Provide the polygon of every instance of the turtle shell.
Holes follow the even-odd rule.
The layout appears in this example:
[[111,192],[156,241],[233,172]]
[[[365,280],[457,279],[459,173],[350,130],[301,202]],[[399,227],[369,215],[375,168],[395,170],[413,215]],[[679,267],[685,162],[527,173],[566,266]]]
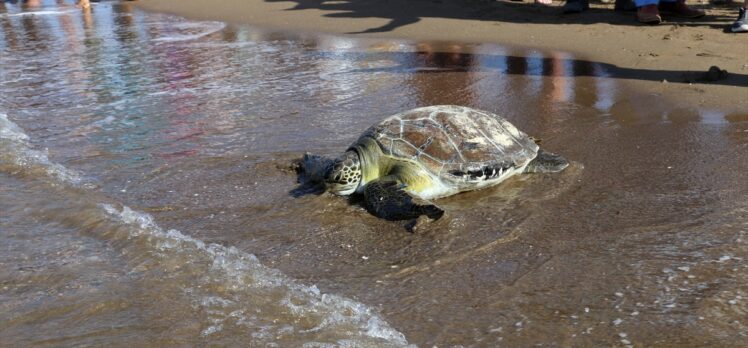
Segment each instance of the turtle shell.
[[488,112],[465,107],[447,105],[423,107],[411,110],[391,116],[367,130],[362,137],[372,137],[379,145],[385,155],[397,158],[411,159],[421,164],[424,169],[442,178],[487,179],[498,176],[509,168],[520,168],[536,157],[538,147],[532,139],[501,116]]

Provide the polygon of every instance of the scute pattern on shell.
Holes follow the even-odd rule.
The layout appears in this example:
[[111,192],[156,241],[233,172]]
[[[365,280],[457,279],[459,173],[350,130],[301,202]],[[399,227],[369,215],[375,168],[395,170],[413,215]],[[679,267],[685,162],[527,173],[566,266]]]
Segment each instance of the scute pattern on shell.
[[422,164],[424,168],[441,177],[449,177],[456,173],[478,172],[488,168],[506,168],[510,166],[521,167],[537,156],[538,147],[533,140],[502,117],[495,114],[466,107],[445,105],[419,108],[391,116],[366,131],[363,136],[375,139],[385,154],[398,158],[410,158]]

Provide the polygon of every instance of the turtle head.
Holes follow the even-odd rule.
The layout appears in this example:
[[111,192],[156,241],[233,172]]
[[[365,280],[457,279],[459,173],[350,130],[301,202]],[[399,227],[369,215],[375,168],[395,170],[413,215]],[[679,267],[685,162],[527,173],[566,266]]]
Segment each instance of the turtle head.
[[362,178],[362,174],[360,160],[358,154],[354,151],[348,151],[333,161],[332,165],[325,174],[324,181],[326,189],[335,194],[340,195],[349,195],[355,192]]

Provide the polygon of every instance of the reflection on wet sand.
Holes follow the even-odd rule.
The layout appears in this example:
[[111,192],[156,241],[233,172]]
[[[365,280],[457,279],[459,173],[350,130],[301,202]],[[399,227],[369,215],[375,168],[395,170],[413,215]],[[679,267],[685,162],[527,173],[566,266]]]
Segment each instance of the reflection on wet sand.
[[[418,106],[445,104],[458,104],[462,103],[470,105],[474,102],[473,88],[474,78],[473,69],[474,63],[472,55],[461,52],[462,48],[460,45],[447,45],[447,47],[439,47],[433,44],[423,43],[417,45],[408,69],[414,73],[408,83],[414,92]],[[437,88],[430,84],[433,80],[427,75],[431,73],[439,73],[445,76],[441,77],[442,85]]]
[[[733,346],[745,332],[748,256],[744,173],[748,170],[748,116],[714,110],[682,109],[655,95],[638,95],[620,86],[621,70],[571,54],[478,44],[368,40],[323,36],[283,34],[141,12],[124,3],[99,2],[84,12],[69,2],[0,3],[0,77],[0,210],[11,214],[0,218],[0,244],[13,246],[0,251],[0,295],[8,304],[0,316],[0,337],[14,345],[34,343],[85,345],[127,341],[145,345],[264,345],[293,346],[366,342],[373,346],[402,346],[405,339],[420,346],[626,345]],[[289,196],[296,183],[290,162],[305,151],[338,154],[366,128],[393,113],[430,104],[460,104],[496,112],[543,141],[544,148],[566,155],[574,163],[560,176],[522,176],[494,188],[439,200],[449,215],[418,234],[406,233],[402,225],[374,218],[354,202],[327,195]],[[61,174],[78,173],[97,188],[68,187]]]
[[[520,93],[534,96],[548,107],[563,107],[563,103],[573,102],[577,105],[593,106],[604,112],[615,98],[616,88],[610,79],[610,75],[602,64],[576,59],[568,53],[551,52],[546,55],[528,52],[528,56],[486,54],[481,51],[501,51],[501,47],[491,47],[491,45],[457,45],[431,44],[418,44],[413,58],[408,57],[408,53],[392,52],[391,60],[399,63],[399,65],[382,68],[375,68],[355,71],[360,73],[387,72],[394,73],[413,74],[412,84],[421,96],[421,105],[431,105],[439,103],[450,103],[450,93],[431,95],[437,91],[452,91],[451,87],[436,89],[419,81],[428,81],[429,77],[423,74],[438,73],[444,75],[453,75],[456,82],[448,86],[454,86],[454,99],[470,105],[475,103],[474,96],[487,94],[485,80],[499,88],[491,89],[487,93]],[[595,85],[591,87],[575,88],[575,84],[589,76],[594,80]],[[509,79],[506,75],[519,75],[527,78]],[[467,93],[474,95],[461,95]]]

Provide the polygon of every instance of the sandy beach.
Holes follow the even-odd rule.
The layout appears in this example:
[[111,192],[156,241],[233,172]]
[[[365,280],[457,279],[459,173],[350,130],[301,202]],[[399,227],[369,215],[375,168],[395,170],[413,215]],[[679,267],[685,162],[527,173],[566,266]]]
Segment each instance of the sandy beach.
[[[0,246],[0,346],[273,347],[744,347],[748,332],[748,180],[747,35],[721,32],[734,18],[735,7],[710,7],[706,21],[646,27],[600,3],[583,15],[561,16],[559,1],[547,8],[528,3],[413,0],[292,2],[159,0],[92,2],[90,9],[77,8],[74,0],[0,1]],[[338,157],[368,129],[385,118],[423,105],[458,104],[495,113],[538,141],[540,148],[566,158],[570,165],[561,172],[517,174],[497,185],[434,200],[445,213],[438,221],[389,221],[372,214],[361,194],[343,198],[312,184],[295,164],[306,153]],[[401,126],[401,137],[420,152],[416,160],[454,176],[474,176],[483,143],[509,144],[523,135],[489,126],[477,133],[442,109]],[[490,163],[501,163],[505,176],[520,152],[510,151],[478,166],[487,178]],[[730,72],[706,82],[703,73],[713,65]],[[398,166],[387,173],[400,177],[413,170]]]
[[[562,2],[555,1],[551,6],[540,6],[527,2],[485,1],[423,0],[412,1],[392,0],[384,2],[371,0],[322,2],[298,1],[219,0],[215,1],[181,0],[144,0],[136,3],[144,9],[176,14],[195,19],[207,19],[246,24],[274,30],[329,33],[362,37],[391,38],[437,41],[484,42],[572,52],[593,61],[607,64],[613,76],[637,88],[660,94],[685,107],[719,108],[729,112],[748,111],[748,35],[726,33],[724,28],[734,20],[737,5],[715,5],[690,2],[693,6],[706,9],[707,17],[695,20],[674,19],[657,26],[641,25],[635,21],[633,12],[615,12],[612,4],[593,3],[591,10],[578,15],[561,15]],[[712,65],[728,71],[728,77],[715,81],[705,81],[705,73]]]

